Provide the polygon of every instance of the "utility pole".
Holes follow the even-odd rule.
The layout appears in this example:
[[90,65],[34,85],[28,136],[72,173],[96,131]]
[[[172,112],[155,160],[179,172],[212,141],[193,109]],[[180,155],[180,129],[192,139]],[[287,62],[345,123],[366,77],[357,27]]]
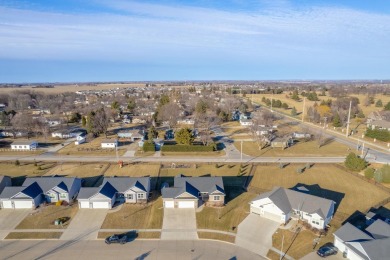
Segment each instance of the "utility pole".
[[361,158],[363,158],[364,154],[364,143],[363,141],[362,146]]
[[303,104],[302,117],[302,122],[304,122],[304,118],[305,108],[305,103],[306,97],[304,97]]
[[350,136],[349,135],[349,127],[350,121],[351,109],[352,101],[350,101],[349,111],[348,116],[347,126],[346,137]]

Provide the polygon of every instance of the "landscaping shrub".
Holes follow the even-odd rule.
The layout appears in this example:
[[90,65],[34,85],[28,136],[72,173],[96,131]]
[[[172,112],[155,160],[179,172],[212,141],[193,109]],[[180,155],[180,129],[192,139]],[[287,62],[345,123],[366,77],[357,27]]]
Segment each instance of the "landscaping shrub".
[[211,152],[216,150],[216,145],[214,144],[212,144],[210,145],[205,146],[201,145],[166,145],[162,146],[161,151],[166,152]]
[[373,168],[367,168],[364,173],[365,177],[369,179],[372,179],[373,178],[375,173],[375,169]]
[[390,165],[384,165],[384,166],[376,171],[374,175],[374,178],[377,182],[390,183]]
[[366,161],[355,154],[356,153],[351,152],[346,158],[346,159],[344,163],[347,169],[354,171],[361,171],[367,167],[368,165],[367,161]]
[[155,152],[155,144],[152,142],[145,142],[142,148],[144,152]]
[[390,131],[389,131],[385,129],[381,130],[382,129],[372,129],[368,128],[365,135],[368,137],[375,138],[382,141],[386,142],[390,142]]

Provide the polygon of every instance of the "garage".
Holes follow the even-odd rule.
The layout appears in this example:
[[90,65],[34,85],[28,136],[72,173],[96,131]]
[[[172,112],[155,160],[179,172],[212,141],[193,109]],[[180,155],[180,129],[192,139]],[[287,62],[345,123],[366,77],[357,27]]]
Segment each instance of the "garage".
[[90,208],[90,204],[89,201],[79,201],[79,208]]
[[251,206],[250,208],[250,212],[253,213],[260,215],[261,215],[261,209],[259,207],[255,207]]
[[11,201],[3,201],[1,207],[4,208],[13,208],[12,203]]
[[178,208],[195,208],[195,204],[194,201],[179,201],[178,204]]
[[282,220],[282,216],[277,214],[272,213],[265,211],[264,212],[262,216],[271,220],[273,220],[279,222],[283,222]]
[[111,208],[111,206],[109,202],[93,202],[92,204],[92,208],[97,209],[107,209]]
[[165,201],[164,203],[164,207],[167,208],[174,208],[174,201]]
[[17,209],[33,208],[33,202],[31,201],[14,201],[14,208]]

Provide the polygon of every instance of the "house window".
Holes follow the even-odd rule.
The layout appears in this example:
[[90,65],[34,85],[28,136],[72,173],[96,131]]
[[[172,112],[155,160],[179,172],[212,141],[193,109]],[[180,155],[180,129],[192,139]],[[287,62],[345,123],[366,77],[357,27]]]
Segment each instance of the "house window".
[[220,196],[219,195],[215,195],[217,196],[214,196],[214,200],[217,200],[215,201],[220,200]]
[[312,220],[312,223],[316,225],[319,225],[320,224],[318,220]]
[[138,193],[137,196],[138,199],[143,199],[144,198],[144,194],[142,193]]
[[127,199],[132,200],[133,200],[133,194],[127,194]]
[[48,197],[53,198],[55,198],[56,197],[54,193],[50,193],[49,192]]
[[61,193],[60,196],[60,198],[65,199],[67,198],[67,194],[65,193]]

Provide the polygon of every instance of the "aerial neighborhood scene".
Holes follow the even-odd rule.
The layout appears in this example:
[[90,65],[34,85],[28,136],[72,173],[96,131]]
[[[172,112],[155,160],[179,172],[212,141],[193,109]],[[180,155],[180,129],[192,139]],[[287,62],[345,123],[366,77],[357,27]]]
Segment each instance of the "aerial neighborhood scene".
[[314,259],[384,260],[390,258],[390,84],[388,45],[390,41],[390,3],[375,1],[369,4],[350,1],[232,1],[145,1],[117,0],[104,2],[71,0],[66,3],[33,0],[28,3],[20,1],[0,1],[0,35],[2,50],[0,54],[0,259],[167,259]]

